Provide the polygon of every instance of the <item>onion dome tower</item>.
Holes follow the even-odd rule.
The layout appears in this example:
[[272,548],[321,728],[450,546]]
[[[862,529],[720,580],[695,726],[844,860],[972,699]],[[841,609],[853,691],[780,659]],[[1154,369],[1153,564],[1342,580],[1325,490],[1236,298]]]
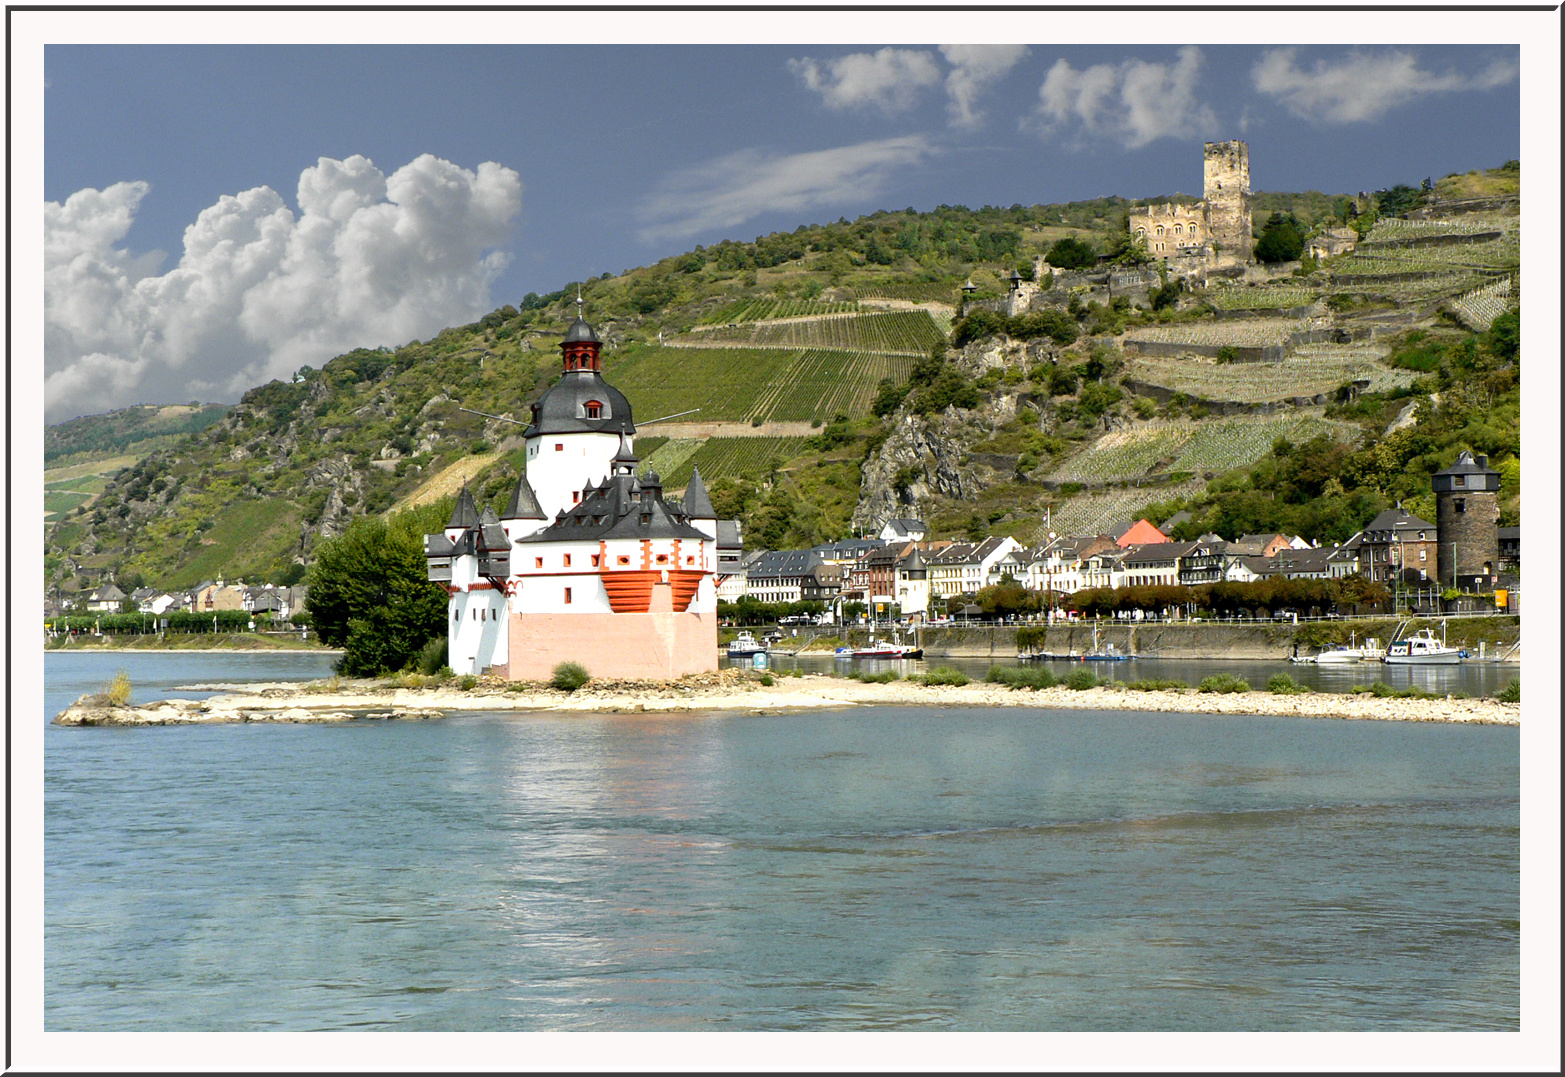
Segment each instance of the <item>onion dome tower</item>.
[[601,371],[601,339],[580,313],[581,296],[577,296],[578,315],[561,340],[562,376],[531,406],[531,420],[524,434],[526,449],[526,477],[544,519],[553,520],[579,503],[582,490],[607,478],[623,439],[633,438],[635,431],[631,407],[623,395],[604,380]]

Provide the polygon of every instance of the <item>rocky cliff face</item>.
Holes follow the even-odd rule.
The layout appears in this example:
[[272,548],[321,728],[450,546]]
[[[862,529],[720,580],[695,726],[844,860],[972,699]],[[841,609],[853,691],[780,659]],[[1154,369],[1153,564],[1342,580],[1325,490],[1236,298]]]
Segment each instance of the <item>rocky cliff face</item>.
[[889,519],[923,517],[936,497],[958,501],[975,501],[982,490],[999,477],[990,458],[972,459],[971,446],[991,436],[996,427],[1016,418],[1020,397],[1014,392],[986,392],[984,401],[975,409],[950,408],[925,416],[915,414],[905,406],[895,415],[892,433],[863,466],[859,501],[852,518],[853,527],[866,532],[876,530]]

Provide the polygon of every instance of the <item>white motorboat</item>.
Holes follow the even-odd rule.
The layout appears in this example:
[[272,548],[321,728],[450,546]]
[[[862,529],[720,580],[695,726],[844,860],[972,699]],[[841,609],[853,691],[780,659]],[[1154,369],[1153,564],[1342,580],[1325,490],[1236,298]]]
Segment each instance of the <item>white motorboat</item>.
[[727,655],[731,658],[747,657],[755,654],[767,652],[767,646],[763,643],[757,641],[753,635],[747,631],[742,631],[728,644]]
[[1327,648],[1315,655],[1295,658],[1295,662],[1322,665],[1350,664],[1365,661],[1379,660],[1384,655],[1384,649],[1379,640],[1373,637],[1368,637],[1361,643],[1356,643],[1350,632],[1350,643]]
[[1392,641],[1382,659],[1384,663],[1392,665],[1457,665],[1461,661],[1462,651],[1458,648],[1447,645],[1443,638],[1436,638],[1430,628],[1424,628],[1410,636]]

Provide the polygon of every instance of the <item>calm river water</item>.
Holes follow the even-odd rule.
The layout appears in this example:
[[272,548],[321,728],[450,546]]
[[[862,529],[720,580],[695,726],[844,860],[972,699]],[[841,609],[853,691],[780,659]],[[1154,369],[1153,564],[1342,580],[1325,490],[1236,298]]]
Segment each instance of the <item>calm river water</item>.
[[[861,708],[813,714],[633,716],[471,713],[436,722],[45,730],[46,1026],[52,1030],[968,1029],[972,1030],[1517,1029],[1519,1006],[1518,732],[1517,728],[1022,709]],[[178,684],[321,676],[330,662],[320,655],[47,655],[45,719],[123,666],[147,700]]]

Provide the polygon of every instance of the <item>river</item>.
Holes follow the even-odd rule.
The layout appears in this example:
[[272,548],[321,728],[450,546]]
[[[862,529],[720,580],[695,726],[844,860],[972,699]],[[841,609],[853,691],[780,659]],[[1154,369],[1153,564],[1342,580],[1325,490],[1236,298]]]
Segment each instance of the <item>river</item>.
[[[436,722],[45,729],[45,1020],[48,1030],[1414,1030],[1519,1028],[1519,729],[1505,727],[1057,710],[863,707],[806,714],[587,715],[467,713]],[[144,701],[182,684],[319,677],[329,655],[47,655],[44,719],[124,666]]]

